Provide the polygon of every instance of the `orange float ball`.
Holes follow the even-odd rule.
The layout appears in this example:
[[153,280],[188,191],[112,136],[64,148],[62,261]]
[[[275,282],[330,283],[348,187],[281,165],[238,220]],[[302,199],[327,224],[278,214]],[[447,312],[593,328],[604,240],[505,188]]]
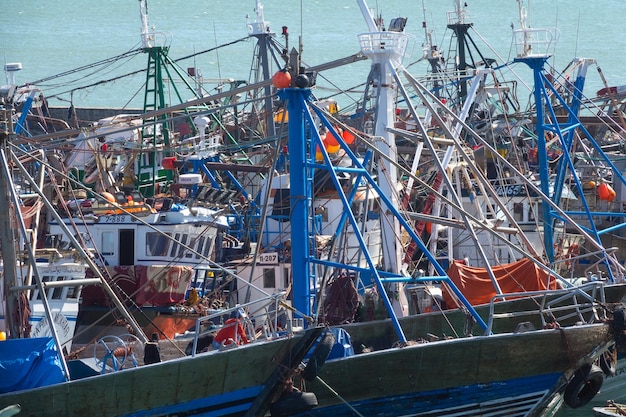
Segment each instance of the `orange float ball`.
[[285,70],[280,70],[273,75],[272,80],[273,86],[280,89],[284,88],[288,88],[291,84],[291,74]]
[[329,146],[335,146],[339,145],[339,144],[336,138],[333,133],[329,132],[326,135],[326,139],[325,144]]
[[101,194],[108,202],[112,203],[116,203],[116,199],[115,199],[114,195],[108,192],[102,192]]
[[598,197],[602,200],[610,202],[614,200],[616,193],[611,186],[605,183],[602,183],[598,186],[597,191]]
[[349,145],[353,143],[354,143],[355,138],[354,134],[347,130],[344,130],[342,136],[343,140]]

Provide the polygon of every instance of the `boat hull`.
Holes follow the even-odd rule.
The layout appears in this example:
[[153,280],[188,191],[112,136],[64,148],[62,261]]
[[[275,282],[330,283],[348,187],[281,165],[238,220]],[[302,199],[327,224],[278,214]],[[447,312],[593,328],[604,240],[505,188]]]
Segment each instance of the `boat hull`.
[[[244,415],[253,405],[257,398],[273,380],[273,376],[284,361],[299,357],[298,363],[321,331],[315,333],[307,332],[305,337],[286,338],[243,346],[231,350],[210,352],[192,357],[187,357],[101,375],[84,378],[47,387],[0,395],[0,408],[15,404],[21,404],[21,416],[55,417],[60,416],[99,416],[103,417],[188,415]],[[302,353],[301,340],[309,344]]]
[[[319,374],[320,379],[307,383],[307,389],[317,395],[319,406],[305,414],[317,416],[352,416],[354,407],[361,415],[374,415],[383,417],[449,415],[515,415],[538,416],[553,397],[564,391],[570,376],[582,363],[574,363],[571,358],[581,358],[590,361],[613,341],[608,325],[586,325],[554,330],[542,330],[525,333],[474,337],[411,345],[405,347],[368,353],[327,361]],[[360,375],[354,383],[346,383],[346,375]],[[350,403],[349,408],[343,401]]]

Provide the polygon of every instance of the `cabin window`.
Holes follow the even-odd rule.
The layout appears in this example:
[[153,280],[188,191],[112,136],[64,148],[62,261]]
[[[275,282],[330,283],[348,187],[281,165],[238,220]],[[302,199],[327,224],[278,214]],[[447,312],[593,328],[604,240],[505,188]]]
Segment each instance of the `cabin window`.
[[78,286],[74,287],[68,287],[68,289],[66,297],[68,299],[77,299],[80,293],[82,286]]
[[57,249],[61,247],[63,243],[62,236],[61,234],[51,234],[46,236],[44,244],[44,247],[49,248],[57,248]]
[[204,248],[204,253],[203,253],[206,258],[209,258],[210,254],[210,252],[214,243],[214,239],[210,238],[208,238]]
[[153,256],[158,257],[167,256],[170,239],[169,234],[165,235],[155,232],[151,232],[146,234],[146,256]]
[[[40,289],[35,289],[31,291],[30,298],[32,300],[40,300],[41,298],[41,294],[39,290]],[[43,276],[41,278],[42,282],[46,282],[48,280],[49,282],[49,277]]]
[[263,287],[266,288],[276,288],[276,284],[275,269],[273,268],[264,268],[263,271]]
[[199,236],[195,239],[197,240],[195,251],[198,252],[195,254],[195,258],[198,259],[200,258],[205,241],[205,237],[203,236]]
[[283,288],[285,289],[289,288],[290,282],[290,268],[286,267],[284,267],[283,270],[283,277],[284,281],[283,284]]
[[114,255],[115,247],[115,235],[114,231],[103,231],[101,238],[101,252],[103,256],[110,256]]
[[183,256],[186,257],[190,257],[191,255],[183,245],[187,245],[187,243],[189,236],[188,234],[183,234],[180,239],[180,243],[181,242],[178,246],[179,246],[178,256],[182,258]]
[[328,210],[327,207],[321,206],[315,208],[315,214],[321,216],[321,220],[324,222],[328,222],[329,218],[328,214]]
[[181,233],[177,233],[174,235],[174,239],[170,253],[170,257],[174,258],[175,257],[179,246],[178,241],[179,241],[181,237]]
[[272,211],[272,216],[281,216],[278,220],[283,221],[287,221],[290,215],[291,211],[290,192],[290,188],[279,188],[281,189],[276,189],[276,191],[273,202]]
[[[63,293],[66,288],[64,287],[56,287],[51,290],[53,290],[51,299],[55,299],[58,300],[63,299]],[[56,282],[61,282],[65,280],[65,277],[59,276],[56,280]]]
[[524,204],[522,203],[514,203],[513,208],[514,219],[518,222],[524,222]]
[[540,204],[531,204],[528,206],[529,210],[528,217],[529,221],[534,221],[537,219],[542,219],[542,215],[543,209],[542,203],[538,203]]

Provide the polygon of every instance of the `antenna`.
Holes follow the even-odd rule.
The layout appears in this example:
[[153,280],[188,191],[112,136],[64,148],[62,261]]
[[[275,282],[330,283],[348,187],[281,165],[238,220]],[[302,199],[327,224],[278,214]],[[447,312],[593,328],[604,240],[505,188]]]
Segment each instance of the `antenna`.
[[153,46],[152,43],[154,40],[154,35],[149,31],[148,18],[148,7],[147,0],[139,0],[140,4],[141,29],[141,39],[143,48],[150,48]]
[[248,32],[250,36],[259,35],[264,33],[269,32],[269,22],[264,21],[263,6],[261,0],[256,0],[255,12],[256,14],[256,20],[252,22],[248,23]]
[[15,72],[16,72],[22,69],[22,64],[20,63],[7,63],[4,65],[4,69],[6,74],[6,80],[7,84],[11,85],[15,85]]
[[547,29],[538,29],[530,28],[528,21],[528,13],[523,4],[523,0],[517,0],[519,10],[520,24],[520,29],[513,31],[514,37],[514,43],[516,47],[517,58],[530,57],[541,57],[553,54],[556,42],[559,36],[558,28],[555,28],[553,32]]

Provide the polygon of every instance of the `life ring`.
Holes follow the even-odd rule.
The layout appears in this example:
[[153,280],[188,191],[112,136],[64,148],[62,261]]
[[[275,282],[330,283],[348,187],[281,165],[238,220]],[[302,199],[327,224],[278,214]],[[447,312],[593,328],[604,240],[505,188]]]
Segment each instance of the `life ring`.
[[614,376],[616,372],[617,352],[614,345],[613,347],[607,350],[601,354],[598,360],[599,366],[607,377]]
[[270,413],[272,417],[280,417],[292,415],[301,412],[306,411],[318,406],[318,400],[314,393],[310,392],[302,392],[296,389],[282,396],[275,402],[270,405]]
[[570,407],[575,409],[583,406],[590,402],[601,389],[604,379],[604,373],[602,369],[595,365],[587,364],[578,369],[571,380],[568,383],[564,392],[564,402]]
[[328,329],[321,337],[320,341],[318,342],[313,351],[304,368],[301,373],[302,378],[308,381],[312,381],[315,380],[319,372],[323,366],[329,355],[335,342],[335,335]]

